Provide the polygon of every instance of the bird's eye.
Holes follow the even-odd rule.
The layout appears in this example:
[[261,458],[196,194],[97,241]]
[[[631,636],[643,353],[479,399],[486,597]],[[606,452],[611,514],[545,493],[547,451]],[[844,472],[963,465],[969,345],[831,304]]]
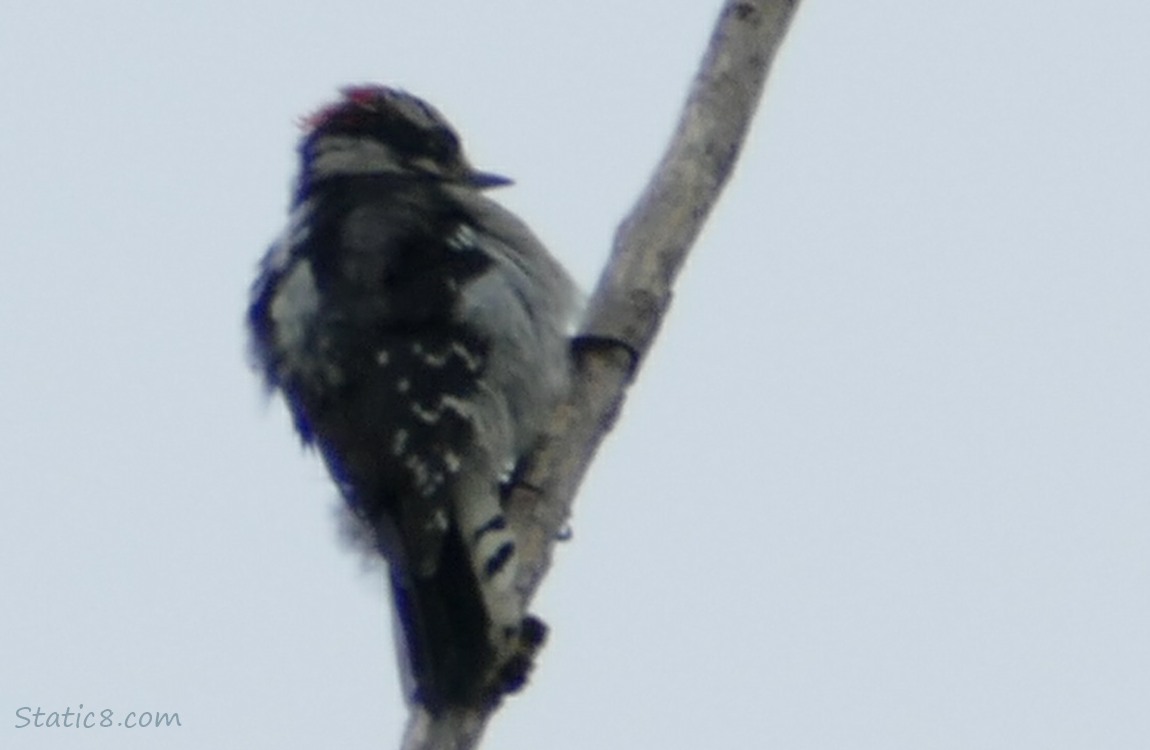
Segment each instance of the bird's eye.
[[437,130],[429,133],[426,144],[428,152],[438,160],[446,162],[458,158],[460,151],[460,144],[456,135],[448,130]]

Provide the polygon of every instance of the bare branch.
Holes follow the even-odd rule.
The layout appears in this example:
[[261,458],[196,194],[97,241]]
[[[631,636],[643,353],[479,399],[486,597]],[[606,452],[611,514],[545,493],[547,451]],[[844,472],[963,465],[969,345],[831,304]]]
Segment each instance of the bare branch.
[[[509,501],[508,516],[520,542],[519,591],[529,602],[551,564],[554,543],[569,518],[575,493],[600,444],[612,427],[640,363],[653,342],[671,300],[673,282],[732,171],[759,100],[770,67],[800,0],[728,0],[724,5],[706,53],[693,82],[675,134],[642,196],[617,231],[612,255],[593,295],[575,347],[576,379],[571,393],[553,420],[548,440],[538,449]],[[469,750],[476,747],[490,713],[466,711],[431,718],[418,708],[410,719],[402,750]]]

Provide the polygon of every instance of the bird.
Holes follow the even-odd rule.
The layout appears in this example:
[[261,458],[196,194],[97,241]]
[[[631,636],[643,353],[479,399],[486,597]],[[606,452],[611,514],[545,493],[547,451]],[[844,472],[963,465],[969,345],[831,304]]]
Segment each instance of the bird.
[[571,386],[570,342],[581,296],[569,274],[521,219],[486,196],[485,191],[511,183],[508,178],[475,169],[464,155],[458,133],[435,107],[402,89],[368,83],[341,88],[339,98],[302,119],[298,175],[292,191],[287,225],[260,262],[246,317],[253,363],[269,392],[282,394],[301,440],[320,454],[356,526],[388,564],[405,698],[435,715],[451,709],[489,707],[522,686],[547,627],[528,613],[514,585],[519,559],[518,541],[504,514],[503,498],[525,456],[537,445],[554,410]]

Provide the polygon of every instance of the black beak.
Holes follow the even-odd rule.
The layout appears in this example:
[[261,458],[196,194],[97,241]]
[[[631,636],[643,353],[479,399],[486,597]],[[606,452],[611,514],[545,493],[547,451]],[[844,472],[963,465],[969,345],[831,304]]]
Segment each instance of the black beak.
[[472,171],[465,177],[465,182],[470,185],[477,188],[484,189],[499,187],[509,185],[513,183],[512,179],[496,174],[477,171]]

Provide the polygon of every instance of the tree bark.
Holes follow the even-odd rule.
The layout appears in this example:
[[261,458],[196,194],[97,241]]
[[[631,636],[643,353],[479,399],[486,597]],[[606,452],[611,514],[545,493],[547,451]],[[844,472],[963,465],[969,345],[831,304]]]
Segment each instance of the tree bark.
[[[530,601],[551,564],[553,549],[567,522],[577,490],[599,446],[615,422],[626,395],[671,303],[673,284],[691,248],[733,170],[772,63],[800,0],[728,0],[724,5],[668,147],[643,193],[616,233],[612,254],[589,303],[587,313],[573,345],[575,376],[571,393],[555,414],[546,440],[535,451],[508,501],[508,517],[520,543],[517,587],[525,602]],[[473,750],[477,745],[492,711],[467,710],[431,717],[416,706],[409,721],[401,750]]]

